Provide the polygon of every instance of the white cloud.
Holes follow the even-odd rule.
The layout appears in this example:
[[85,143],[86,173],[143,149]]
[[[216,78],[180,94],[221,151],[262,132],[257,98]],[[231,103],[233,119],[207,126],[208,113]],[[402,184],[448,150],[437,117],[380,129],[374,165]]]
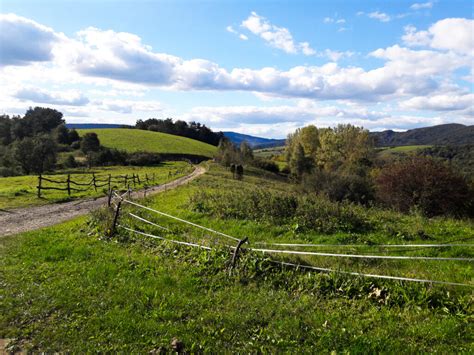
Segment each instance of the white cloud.
[[85,96],[78,92],[73,90],[67,91],[56,91],[50,92],[39,88],[33,87],[24,87],[16,92],[13,96],[18,99],[22,101],[30,101],[35,103],[52,104],[74,106],[83,106],[89,103],[89,99]]
[[248,18],[242,22],[241,26],[264,40],[271,46],[284,51],[284,52],[293,54],[302,53],[305,55],[312,55],[316,53],[309,45],[307,42],[295,43],[293,37],[288,29],[283,27],[279,27],[270,23],[265,17],[259,15],[255,12],[251,12]]
[[248,40],[248,37],[247,36],[243,34],[239,34],[239,38],[242,40]]
[[423,3],[415,3],[410,6],[410,9],[415,10],[427,9],[431,9],[433,6],[433,2],[431,1]]
[[52,50],[54,43],[60,39],[60,36],[51,29],[36,22],[23,17],[18,16],[14,14],[0,14],[0,66],[7,65],[26,65],[32,62],[42,62],[52,60]]
[[237,31],[233,29],[233,27],[229,25],[229,26],[226,27],[226,30],[231,33],[235,34],[239,34],[238,33]]
[[[124,114],[159,111],[163,108],[155,102],[121,100],[120,96],[135,92],[139,95],[156,87],[168,90],[183,91],[200,90],[221,91],[245,91],[268,97],[320,100],[341,100],[346,105],[350,102],[363,102],[371,104],[379,101],[399,103],[407,110],[421,110],[440,111],[443,115],[453,112],[467,118],[472,108],[466,105],[469,99],[456,83],[458,72],[472,71],[472,57],[466,54],[471,43],[468,35],[448,42],[442,30],[465,32],[466,24],[472,27],[472,21],[463,19],[446,19],[433,24],[425,34],[412,27],[405,29],[412,39],[403,38],[410,45],[422,45],[431,49],[416,50],[396,45],[375,50],[369,55],[380,60],[381,64],[373,69],[352,66],[344,67],[332,62],[322,65],[302,65],[283,70],[273,67],[264,67],[259,69],[241,68],[226,69],[213,62],[203,59],[186,60],[172,55],[157,52],[142,42],[141,38],[133,34],[88,28],[78,32],[77,37],[69,37],[53,32],[51,36],[60,39],[52,42],[47,62],[37,62],[19,67],[8,63],[0,69],[1,90],[0,103],[11,101],[6,107],[17,108],[24,103],[19,99],[61,104],[65,107],[85,103],[86,95],[97,100],[86,104],[91,117],[103,115],[110,109]],[[316,52],[305,42],[296,43],[297,50],[309,55],[327,57],[334,61],[354,55],[350,52],[341,52],[329,49]],[[244,110],[240,119],[245,122],[256,116],[264,122],[273,115],[284,124],[297,122],[290,120],[284,121],[274,109],[259,110],[254,107]],[[74,85],[92,85],[94,90],[102,91],[117,90],[117,96],[102,95],[98,98],[89,90],[83,95],[71,96],[84,91],[73,90]],[[301,118],[317,115],[316,109],[288,108],[279,112]],[[256,29],[274,31],[273,25],[260,20],[252,25]],[[55,91],[31,90],[32,85],[36,87],[52,87]],[[220,113],[207,109],[206,113],[218,118]],[[237,113],[227,108],[227,117],[236,117]],[[435,100],[445,102],[435,109]],[[28,23],[34,29],[41,25]],[[336,117],[345,113],[333,112]],[[383,122],[379,122],[377,127],[382,127]],[[459,109],[462,102],[466,106]]]
[[426,31],[417,31],[415,27],[411,26],[405,27],[405,34],[402,39],[406,45],[413,46],[425,46],[442,50],[451,50],[463,54],[474,55],[474,20],[462,18],[448,18],[436,22]]
[[382,12],[376,11],[374,12],[369,13],[366,15],[370,18],[378,20],[381,22],[388,22],[392,19],[391,18],[388,14]]
[[474,112],[474,94],[470,93],[466,93],[464,94],[446,94],[430,96],[418,96],[401,102],[400,105],[403,108],[422,110],[445,111],[459,111]]

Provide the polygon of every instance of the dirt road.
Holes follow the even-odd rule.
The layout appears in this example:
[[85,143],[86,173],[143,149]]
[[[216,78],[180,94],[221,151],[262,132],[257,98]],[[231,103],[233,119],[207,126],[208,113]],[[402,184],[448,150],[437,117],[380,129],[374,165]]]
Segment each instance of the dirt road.
[[[102,198],[80,200],[57,204],[53,204],[19,209],[13,209],[9,211],[0,211],[0,237],[15,234],[53,225],[88,213],[92,210],[105,205],[107,202],[107,197],[100,197]],[[198,166],[191,174],[177,179],[166,184],[147,189],[147,195],[158,193],[167,190],[172,189],[187,183],[206,172],[205,168]],[[132,192],[132,197],[143,197],[143,191]]]

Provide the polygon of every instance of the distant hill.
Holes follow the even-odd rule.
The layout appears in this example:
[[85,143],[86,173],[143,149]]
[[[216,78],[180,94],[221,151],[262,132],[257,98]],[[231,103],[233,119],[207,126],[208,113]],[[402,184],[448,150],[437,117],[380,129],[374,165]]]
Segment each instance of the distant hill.
[[271,139],[242,134],[235,132],[223,132],[225,136],[229,139],[235,144],[239,145],[241,142],[245,141],[253,148],[266,148],[270,147],[281,146],[285,144],[285,139]]
[[414,129],[403,132],[397,132],[390,130],[379,132],[371,132],[370,135],[376,139],[376,145],[381,147],[394,146],[417,145],[451,145],[474,144],[474,125],[468,126],[460,124],[444,124],[435,126]]
[[170,155],[174,154],[183,155],[201,156],[211,158],[216,151],[216,147],[199,141],[184,137],[158,132],[134,129],[108,128],[96,129],[78,129],[78,133],[82,136],[86,133],[91,132],[95,132],[103,146],[123,150],[130,152],[143,151]]
[[98,123],[100,124],[92,123],[66,123],[66,127],[72,129],[94,129],[115,128],[131,128],[132,126],[121,124],[112,124]]

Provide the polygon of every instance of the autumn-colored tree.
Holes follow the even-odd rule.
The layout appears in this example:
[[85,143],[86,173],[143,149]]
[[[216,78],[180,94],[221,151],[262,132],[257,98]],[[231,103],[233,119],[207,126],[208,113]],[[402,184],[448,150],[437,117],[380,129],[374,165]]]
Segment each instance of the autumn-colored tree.
[[452,215],[456,216],[473,215],[474,201],[473,191],[463,177],[443,163],[426,157],[413,157],[384,167],[376,179],[376,191],[378,200],[385,205],[406,213],[413,208],[420,209],[426,216],[445,215]]

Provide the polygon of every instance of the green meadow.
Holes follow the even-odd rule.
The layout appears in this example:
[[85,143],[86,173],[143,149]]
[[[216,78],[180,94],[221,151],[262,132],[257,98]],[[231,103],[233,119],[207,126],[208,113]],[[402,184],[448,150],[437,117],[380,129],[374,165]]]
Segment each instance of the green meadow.
[[96,132],[102,145],[109,148],[114,148],[131,152],[144,151],[154,153],[187,154],[198,155],[208,157],[212,157],[216,151],[216,147],[199,141],[184,137],[158,132],[134,129],[81,129],[77,131],[82,136],[87,133],[92,132]]
[[[365,231],[351,231],[342,225],[327,233],[301,229],[291,220],[282,220],[278,223],[268,218],[224,217],[203,202],[200,194],[219,195],[227,205],[226,211],[240,201],[238,191],[258,190],[280,195],[292,192],[296,188],[275,175],[247,168],[242,181],[234,180],[228,170],[209,163],[209,172],[186,185],[136,202],[239,238],[250,238],[234,269],[230,268],[231,253],[227,246],[235,245],[236,241],[124,203],[119,225],[167,239],[191,242],[211,247],[211,251],[179,245],[119,229],[113,237],[105,237],[114,211],[104,209],[60,225],[1,239],[2,295],[0,337],[10,339],[10,350],[78,352],[99,351],[146,352],[170,352],[172,339],[178,338],[186,352],[355,352],[431,352],[452,353],[473,351],[473,331],[472,262],[461,261],[345,259],[323,256],[305,256],[252,252],[247,248],[262,248],[265,242],[322,244],[317,250],[338,253],[447,257],[473,257],[473,252],[468,246],[435,248],[381,248],[379,244],[469,244],[474,237],[472,221],[437,218],[428,219],[416,214],[405,215],[385,210],[369,208],[364,216],[370,228]],[[389,280],[307,270],[279,265],[274,260],[349,271],[466,283],[472,286],[456,286]],[[128,212],[149,220],[167,230],[135,220]],[[236,195],[236,201],[227,200],[226,194]]]

